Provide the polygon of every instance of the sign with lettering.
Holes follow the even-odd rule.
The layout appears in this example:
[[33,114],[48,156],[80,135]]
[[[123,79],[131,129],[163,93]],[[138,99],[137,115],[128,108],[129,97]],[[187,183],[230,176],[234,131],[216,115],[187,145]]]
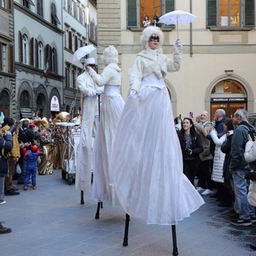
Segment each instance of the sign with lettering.
[[53,96],[51,100],[50,110],[52,111],[59,112],[59,101],[57,97],[58,96]]

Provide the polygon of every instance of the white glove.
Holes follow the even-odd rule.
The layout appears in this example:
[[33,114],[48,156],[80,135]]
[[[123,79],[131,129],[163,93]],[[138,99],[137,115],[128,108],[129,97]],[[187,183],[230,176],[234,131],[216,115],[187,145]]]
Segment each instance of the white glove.
[[134,95],[138,92],[137,91],[132,89],[130,92],[130,95]]
[[97,95],[101,95],[102,93],[103,92],[99,89],[96,89],[96,93]]
[[181,40],[179,39],[177,39],[175,43],[175,44],[177,47],[181,47],[182,45]]
[[97,95],[96,94],[96,90],[88,90],[88,94],[86,94],[90,97]]

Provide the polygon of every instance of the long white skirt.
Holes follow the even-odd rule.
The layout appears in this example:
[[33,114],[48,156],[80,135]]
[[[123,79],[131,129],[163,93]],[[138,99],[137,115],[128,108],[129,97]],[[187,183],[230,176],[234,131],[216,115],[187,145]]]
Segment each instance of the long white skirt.
[[108,201],[111,205],[115,206],[116,202],[115,203],[116,198],[114,195],[114,190],[111,186],[111,180],[113,180],[113,171],[109,168],[110,156],[111,152],[117,125],[123,110],[124,106],[124,99],[120,96],[103,96],[102,103],[100,109],[100,120],[95,139],[94,146],[93,156],[94,164],[93,179],[92,194],[92,199],[98,202]]
[[182,155],[179,142],[174,125],[171,102],[166,88],[160,89],[153,87],[144,87],[139,94],[131,95],[128,98],[121,118],[117,128],[111,158],[111,169],[115,175],[114,186],[119,200],[126,213],[133,217],[143,219],[148,224],[175,225],[178,221],[190,216],[191,213],[199,208],[204,202],[202,198],[183,173],[183,168]]

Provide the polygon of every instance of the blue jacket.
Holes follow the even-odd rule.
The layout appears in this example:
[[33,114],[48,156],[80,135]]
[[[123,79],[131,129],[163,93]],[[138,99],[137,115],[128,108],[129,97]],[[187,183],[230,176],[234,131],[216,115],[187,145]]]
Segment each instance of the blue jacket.
[[[3,137],[4,136],[0,136],[0,156],[1,154],[0,163],[0,177],[3,177],[8,175],[8,153],[12,150],[13,144],[13,139],[12,135],[7,134]],[[5,141],[5,145],[4,143]],[[2,150],[3,148],[3,152]]]
[[37,166],[37,160],[39,155],[42,155],[42,152],[38,151],[37,152],[33,152],[30,150],[29,150],[25,153],[26,163],[26,169],[29,170],[36,170]]
[[248,122],[244,121],[243,121],[235,128],[234,133],[232,139],[231,145],[230,160],[229,169],[234,170],[241,170],[245,169],[246,165],[248,164],[244,158],[245,146],[248,140],[248,131],[254,131],[254,128]]

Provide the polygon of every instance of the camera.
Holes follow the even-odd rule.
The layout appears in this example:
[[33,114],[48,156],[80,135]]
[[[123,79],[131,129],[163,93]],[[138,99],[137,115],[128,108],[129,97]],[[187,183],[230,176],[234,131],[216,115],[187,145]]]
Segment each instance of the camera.
[[186,148],[185,151],[186,154],[190,155],[192,151],[190,148]]
[[15,127],[14,125],[10,127],[8,131],[12,133],[15,132],[16,128],[16,125]]

